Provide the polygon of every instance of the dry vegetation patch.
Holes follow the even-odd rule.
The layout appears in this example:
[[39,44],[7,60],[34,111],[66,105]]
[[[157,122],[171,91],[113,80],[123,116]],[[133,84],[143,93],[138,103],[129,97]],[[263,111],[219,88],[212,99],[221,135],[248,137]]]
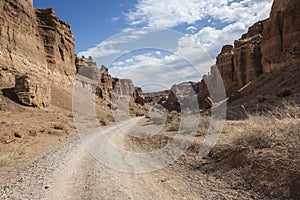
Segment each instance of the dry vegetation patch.
[[225,129],[227,133],[226,138],[217,145],[210,155],[219,171],[227,174],[237,170],[245,180],[256,189],[268,195],[273,198],[285,198],[300,199],[300,135],[300,111],[299,107],[292,107],[288,106],[282,111],[277,111],[267,116],[250,116],[246,121],[232,122],[228,122]]

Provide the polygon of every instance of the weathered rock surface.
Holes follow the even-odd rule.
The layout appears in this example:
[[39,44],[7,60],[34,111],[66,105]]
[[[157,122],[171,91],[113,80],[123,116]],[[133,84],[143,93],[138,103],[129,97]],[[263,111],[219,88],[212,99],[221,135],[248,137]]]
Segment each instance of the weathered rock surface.
[[265,21],[263,30],[262,34],[263,40],[261,50],[262,48],[262,59],[263,69],[264,73],[270,73],[281,69],[289,65],[294,65],[300,63],[300,1],[298,0],[274,0],[270,16],[270,18]]
[[16,77],[15,82],[15,86],[14,90],[20,102],[25,105],[36,107],[45,107],[50,106],[47,103],[51,102],[51,91],[49,87],[46,83],[41,85],[42,81],[28,75],[21,75]]
[[54,9],[44,9],[46,10],[39,9],[35,9],[36,17],[37,15],[38,29],[39,33],[43,40],[44,44],[44,50],[46,54],[47,65],[48,69],[52,72],[54,77],[54,81],[60,80],[59,81],[60,84],[67,85],[72,82],[76,72],[75,63],[75,43],[73,35],[70,29],[70,25],[56,17]]
[[234,57],[233,46],[231,45],[225,45],[222,49],[220,54],[217,56],[216,61],[216,65],[217,65],[219,70],[222,75],[224,82],[224,87],[228,88],[234,84],[237,79],[235,69],[234,61]]
[[151,105],[160,104],[164,104],[168,98],[168,97],[170,93],[170,91],[168,90],[163,91],[150,93],[148,93],[144,94],[145,98],[147,104]]
[[100,69],[98,69],[96,62],[94,62],[92,57],[87,58],[83,57],[81,58],[76,58],[76,62],[77,74],[76,83],[82,87],[87,89],[91,92],[96,94],[100,98],[107,102],[107,103],[111,101],[113,96],[114,97],[127,96],[133,98],[135,102],[143,106],[145,102],[145,98],[141,88],[135,88],[132,81],[129,79],[125,79],[115,78],[110,75],[108,68],[102,65]]
[[135,100],[136,103],[141,105],[143,106],[146,102],[145,97],[141,88],[139,87],[135,87],[135,90],[133,96]]
[[[10,78],[2,78],[1,88],[15,85],[14,81],[15,77],[27,74],[28,78],[34,83],[38,91],[37,95],[48,96],[48,92],[51,88],[51,85],[56,83],[62,86],[71,86],[76,71],[75,64],[74,39],[70,30],[70,26],[56,17],[55,18],[53,9],[41,10],[34,10],[32,0],[6,0],[0,2],[0,59],[1,77],[12,77]],[[51,98],[42,98],[36,97],[34,101],[38,102],[28,104],[40,107],[49,105]],[[23,95],[28,94],[26,90],[22,91],[22,87],[16,86],[19,93],[23,92]],[[22,102],[26,105],[31,101]],[[47,86],[48,89],[42,88]],[[25,99],[24,95],[21,99]],[[31,99],[28,95],[27,99]],[[39,88],[42,84],[43,86]]]
[[113,81],[113,93],[115,93],[119,95],[126,96],[133,96],[134,94],[135,88],[132,81],[129,79],[124,79],[114,78]]
[[[202,80],[198,83],[193,84],[194,90],[196,92],[200,109],[211,108],[211,101],[216,102],[221,101],[224,96],[222,93],[221,82],[223,82],[228,97],[234,95],[230,100],[231,101],[238,96],[237,93],[241,93],[239,89],[244,88],[259,77],[271,73],[281,70],[290,66],[296,66],[300,64],[300,0],[286,0],[288,1],[275,0],[272,7],[270,18],[263,21],[259,21],[249,28],[247,32],[239,39],[234,42],[234,46],[229,45],[225,45],[216,59],[216,65],[222,80],[218,76],[218,72],[213,65],[209,74],[204,76]],[[170,110],[179,110],[178,98],[175,93],[170,90],[170,94],[166,99],[164,105]],[[160,100],[153,97],[147,96],[146,99],[154,99],[157,104]],[[290,91],[278,96],[288,96],[293,93]],[[261,102],[265,102],[265,98],[260,98],[256,99]],[[209,90],[209,88],[216,88]]]
[[[252,81],[262,74],[262,68],[261,60],[262,56],[261,51],[261,42],[262,38],[263,22],[256,22],[253,26],[249,28],[248,32],[241,37],[240,39],[235,41],[233,50],[234,54],[234,68],[233,72],[236,77],[237,82],[239,87],[241,87]],[[223,78],[225,76],[220,72]],[[225,88],[229,88],[226,85]],[[235,81],[235,79],[232,80]]]

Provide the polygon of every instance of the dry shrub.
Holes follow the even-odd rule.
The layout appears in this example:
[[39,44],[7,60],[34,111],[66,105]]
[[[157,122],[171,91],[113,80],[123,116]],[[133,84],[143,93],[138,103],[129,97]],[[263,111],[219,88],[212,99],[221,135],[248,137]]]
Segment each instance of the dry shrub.
[[152,122],[153,123],[157,125],[162,125],[166,123],[166,118],[163,114],[154,112],[155,113],[151,113],[150,117]]
[[8,147],[2,149],[1,147],[0,152],[0,166],[4,166],[11,162],[11,161],[15,160],[19,158],[24,154],[25,154],[25,146],[21,144],[15,144],[15,145]]
[[[224,160],[225,164],[231,165],[231,157],[237,157],[236,153],[243,154],[242,158],[245,160],[237,163],[247,163],[247,165],[231,166],[235,168],[240,168],[241,173],[247,182],[253,183],[255,187],[260,188],[265,187],[264,193],[265,192],[272,196],[281,195],[282,197],[296,199],[300,198],[300,191],[299,193],[300,184],[300,111],[299,107],[286,106],[284,110],[276,110],[273,115],[265,116],[251,116],[246,120],[233,126],[226,126],[227,130],[232,133],[230,140],[230,147],[223,150],[224,155],[230,148],[230,152],[236,152]],[[239,149],[243,149],[243,151],[235,151]],[[222,155],[217,156],[222,158]]]

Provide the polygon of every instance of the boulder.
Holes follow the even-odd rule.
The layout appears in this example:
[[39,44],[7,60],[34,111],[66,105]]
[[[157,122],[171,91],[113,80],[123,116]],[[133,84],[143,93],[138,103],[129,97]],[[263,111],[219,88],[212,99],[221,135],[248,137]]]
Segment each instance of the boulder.
[[25,74],[26,75],[22,75],[16,76],[15,80],[15,84],[14,91],[16,95],[21,103],[27,106],[39,107],[40,108],[44,107],[48,107],[51,101],[51,92],[49,87],[49,83],[43,81],[46,81],[44,80],[39,80],[29,75]]

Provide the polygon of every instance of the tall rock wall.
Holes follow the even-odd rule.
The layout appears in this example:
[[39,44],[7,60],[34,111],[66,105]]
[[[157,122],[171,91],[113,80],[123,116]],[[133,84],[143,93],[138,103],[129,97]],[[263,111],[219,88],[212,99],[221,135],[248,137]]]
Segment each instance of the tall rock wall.
[[261,60],[262,59],[261,46],[262,38],[263,22],[260,21],[256,23],[247,30],[249,31],[239,39],[234,42],[234,46],[226,45],[222,48],[221,53],[217,56],[216,60],[216,64],[221,75],[223,79],[225,89],[228,89],[235,85],[241,87],[255,79],[263,73],[263,68]]
[[300,0],[288,0],[284,1],[280,0],[274,0],[270,15],[270,18],[263,21],[259,21],[249,28],[247,33],[243,35],[240,39],[236,40],[232,49],[230,45],[225,45],[217,58],[217,66],[223,78],[225,88],[228,89],[233,85],[237,84],[240,88],[252,81],[262,74],[267,74],[281,69],[287,66],[300,64]]
[[[274,0],[271,12],[269,18],[263,21],[259,21],[249,28],[247,32],[239,39],[234,42],[234,46],[230,45],[225,45],[216,59],[216,65],[221,76],[227,95],[230,96],[235,93],[241,88],[263,74],[268,74],[274,72],[291,65],[295,66],[300,65],[300,0]],[[210,73],[204,76],[202,80],[193,86],[198,98],[200,108],[209,108],[211,103],[207,101],[207,97],[217,101],[222,100],[218,95],[217,99],[213,94],[209,93],[207,85],[213,83],[220,86],[219,79],[217,75],[216,68],[212,66]],[[175,110],[179,110],[178,98],[172,92],[166,99],[168,107]],[[146,99],[154,99],[147,95]]]
[[53,80],[56,81],[60,84],[66,85],[70,83],[73,79],[75,75],[76,71],[75,64],[75,43],[73,35],[70,29],[70,25],[56,17],[54,9],[44,9],[46,10],[36,9],[35,11],[37,18],[38,25],[38,29],[40,36],[43,40],[44,50],[46,54],[47,65],[48,69],[53,73]]
[[7,68],[7,72],[11,72],[23,74],[28,73],[35,74],[40,76],[46,79],[47,75],[47,66],[46,55],[44,50],[44,46],[43,39],[39,34],[38,26],[32,2],[24,0],[15,1],[15,0],[4,0],[0,2],[0,66]]
[[234,84],[237,79],[235,71],[234,61],[234,57],[233,46],[231,45],[225,45],[222,49],[220,54],[217,56],[216,61],[216,65],[217,65],[219,70],[222,75],[224,82],[224,87],[227,88],[228,88]]
[[[262,32],[263,28],[263,22],[258,22],[249,28],[247,33],[243,35],[240,39],[235,41],[233,50],[234,54],[234,71],[236,78],[239,87],[241,87],[252,81],[262,74],[262,65],[261,61],[262,57],[261,50]],[[226,85],[225,88],[229,88]]]
[[262,59],[263,69],[264,73],[270,73],[277,70],[281,69],[288,65],[300,64],[300,3],[299,0],[274,0],[270,16],[270,18],[265,21],[262,36],[263,36],[262,51],[263,58]]
[[142,89],[135,90],[133,83],[130,79],[125,79],[115,78],[111,76],[106,66],[102,65],[100,69],[98,69],[96,62],[94,62],[92,57],[86,58],[85,57],[79,58],[77,56],[76,60],[77,78],[77,83],[79,83],[83,86],[91,88],[91,92],[97,91],[96,94],[102,99],[108,102],[110,102],[113,94],[117,94],[114,96],[127,96],[137,98],[143,97]]
[[[62,86],[71,86],[76,71],[75,64],[74,39],[70,30],[70,26],[56,17],[55,18],[53,9],[41,10],[34,9],[32,0],[2,0],[0,4],[0,73],[1,77],[14,77],[7,79],[1,79],[0,87],[17,87],[16,94],[21,102],[26,105],[32,106],[29,102],[35,102],[34,106],[43,107],[51,104],[51,84],[56,83]],[[26,99],[24,96],[29,87],[34,86],[30,84],[21,84],[28,82],[34,82],[36,87],[42,86],[42,88],[30,88],[30,91],[40,91],[31,96],[37,99],[22,102],[22,99]],[[20,76],[26,77],[26,81],[14,81]],[[46,95],[47,98],[41,97]]]

